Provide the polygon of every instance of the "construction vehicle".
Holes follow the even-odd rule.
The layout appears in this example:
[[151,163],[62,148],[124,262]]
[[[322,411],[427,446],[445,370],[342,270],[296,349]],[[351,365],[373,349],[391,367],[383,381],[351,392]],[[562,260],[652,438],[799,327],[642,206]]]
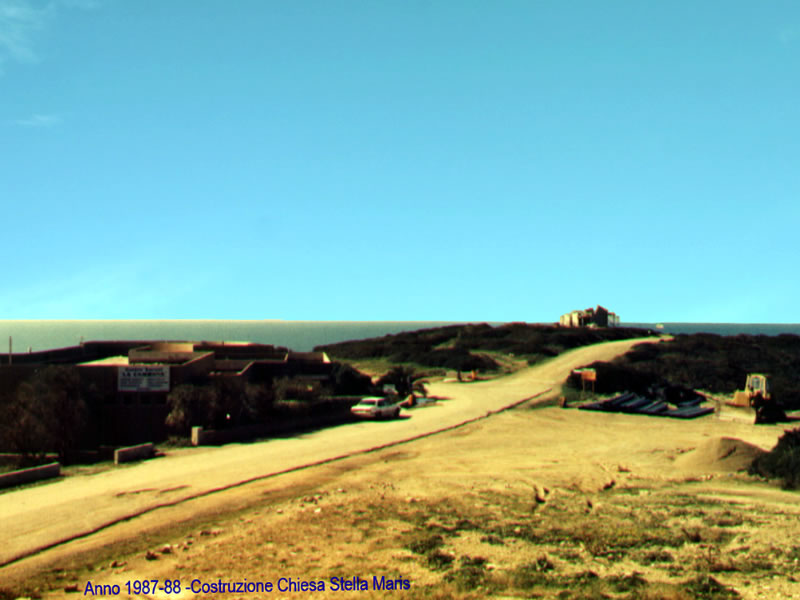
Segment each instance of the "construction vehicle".
[[725,404],[736,408],[749,415],[754,416],[754,423],[773,423],[785,419],[786,415],[778,405],[770,390],[768,375],[757,373],[747,374],[745,389],[736,391],[732,400],[726,400]]

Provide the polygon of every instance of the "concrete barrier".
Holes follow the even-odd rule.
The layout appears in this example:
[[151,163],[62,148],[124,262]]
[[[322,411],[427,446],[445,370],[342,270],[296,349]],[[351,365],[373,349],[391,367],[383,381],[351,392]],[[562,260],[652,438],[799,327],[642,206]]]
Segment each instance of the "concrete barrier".
[[302,415],[292,418],[288,418],[267,424],[242,426],[219,430],[206,430],[202,427],[192,426],[191,441],[192,446],[218,445],[251,440],[256,438],[277,435],[291,434],[318,428],[338,425],[356,420],[348,410],[337,413],[316,415]]
[[202,427],[196,426],[192,427],[191,444],[197,446],[220,445],[233,442],[247,440],[262,436],[268,435],[272,432],[272,428],[262,425],[251,425],[221,430],[206,430]]
[[46,465],[14,471],[0,475],[0,488],[9,487],[60,476],[61,465],[57,462]]
[[153,457],[155,453],[155,446],[151,443],[147,443],[134,446],[116,449],[114,453],[114,461],[116,465],[124,462],[129,462],[137,460],[141,460]]

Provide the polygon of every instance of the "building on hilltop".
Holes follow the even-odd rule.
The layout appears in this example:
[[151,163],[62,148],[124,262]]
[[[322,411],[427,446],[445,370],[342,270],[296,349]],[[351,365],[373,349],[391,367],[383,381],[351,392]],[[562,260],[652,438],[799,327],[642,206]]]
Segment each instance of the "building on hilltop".
[[620,322],[619,316],[603,307],[598,305],[596,309],[590,308],[583,310],[575,310],[565,314],[560,317],[559,324],[565,327],[609,327],[618,326]]

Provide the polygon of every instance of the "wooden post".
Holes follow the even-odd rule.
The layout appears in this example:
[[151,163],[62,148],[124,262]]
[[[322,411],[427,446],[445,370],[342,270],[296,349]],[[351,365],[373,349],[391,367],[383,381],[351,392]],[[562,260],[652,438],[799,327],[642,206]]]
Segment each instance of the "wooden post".
[[8,360],[8,364],[11,365],[12,363],[12,336],[9,336],[9,347]]

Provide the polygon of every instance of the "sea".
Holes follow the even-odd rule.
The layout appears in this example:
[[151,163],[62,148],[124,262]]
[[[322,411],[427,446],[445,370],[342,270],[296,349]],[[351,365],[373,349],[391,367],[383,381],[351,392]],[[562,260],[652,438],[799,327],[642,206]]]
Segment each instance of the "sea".
[[[79,345],[82,341],[105,340],[140,340],[245,341],[283,346],[298,351],[310,351],[316,346],[350,340],[355,340],[458,323],[442,321],[300,321],[266,320],[0,320],[0,353],[6,353],[5,340],[9,340],[14,353],[44,350]],[[682,323],[624,323],[620,326],[639,327],[666,333],[711,333],[723,335],[752,334],[777,335],[786,333],[800,335],[800,324]]]

